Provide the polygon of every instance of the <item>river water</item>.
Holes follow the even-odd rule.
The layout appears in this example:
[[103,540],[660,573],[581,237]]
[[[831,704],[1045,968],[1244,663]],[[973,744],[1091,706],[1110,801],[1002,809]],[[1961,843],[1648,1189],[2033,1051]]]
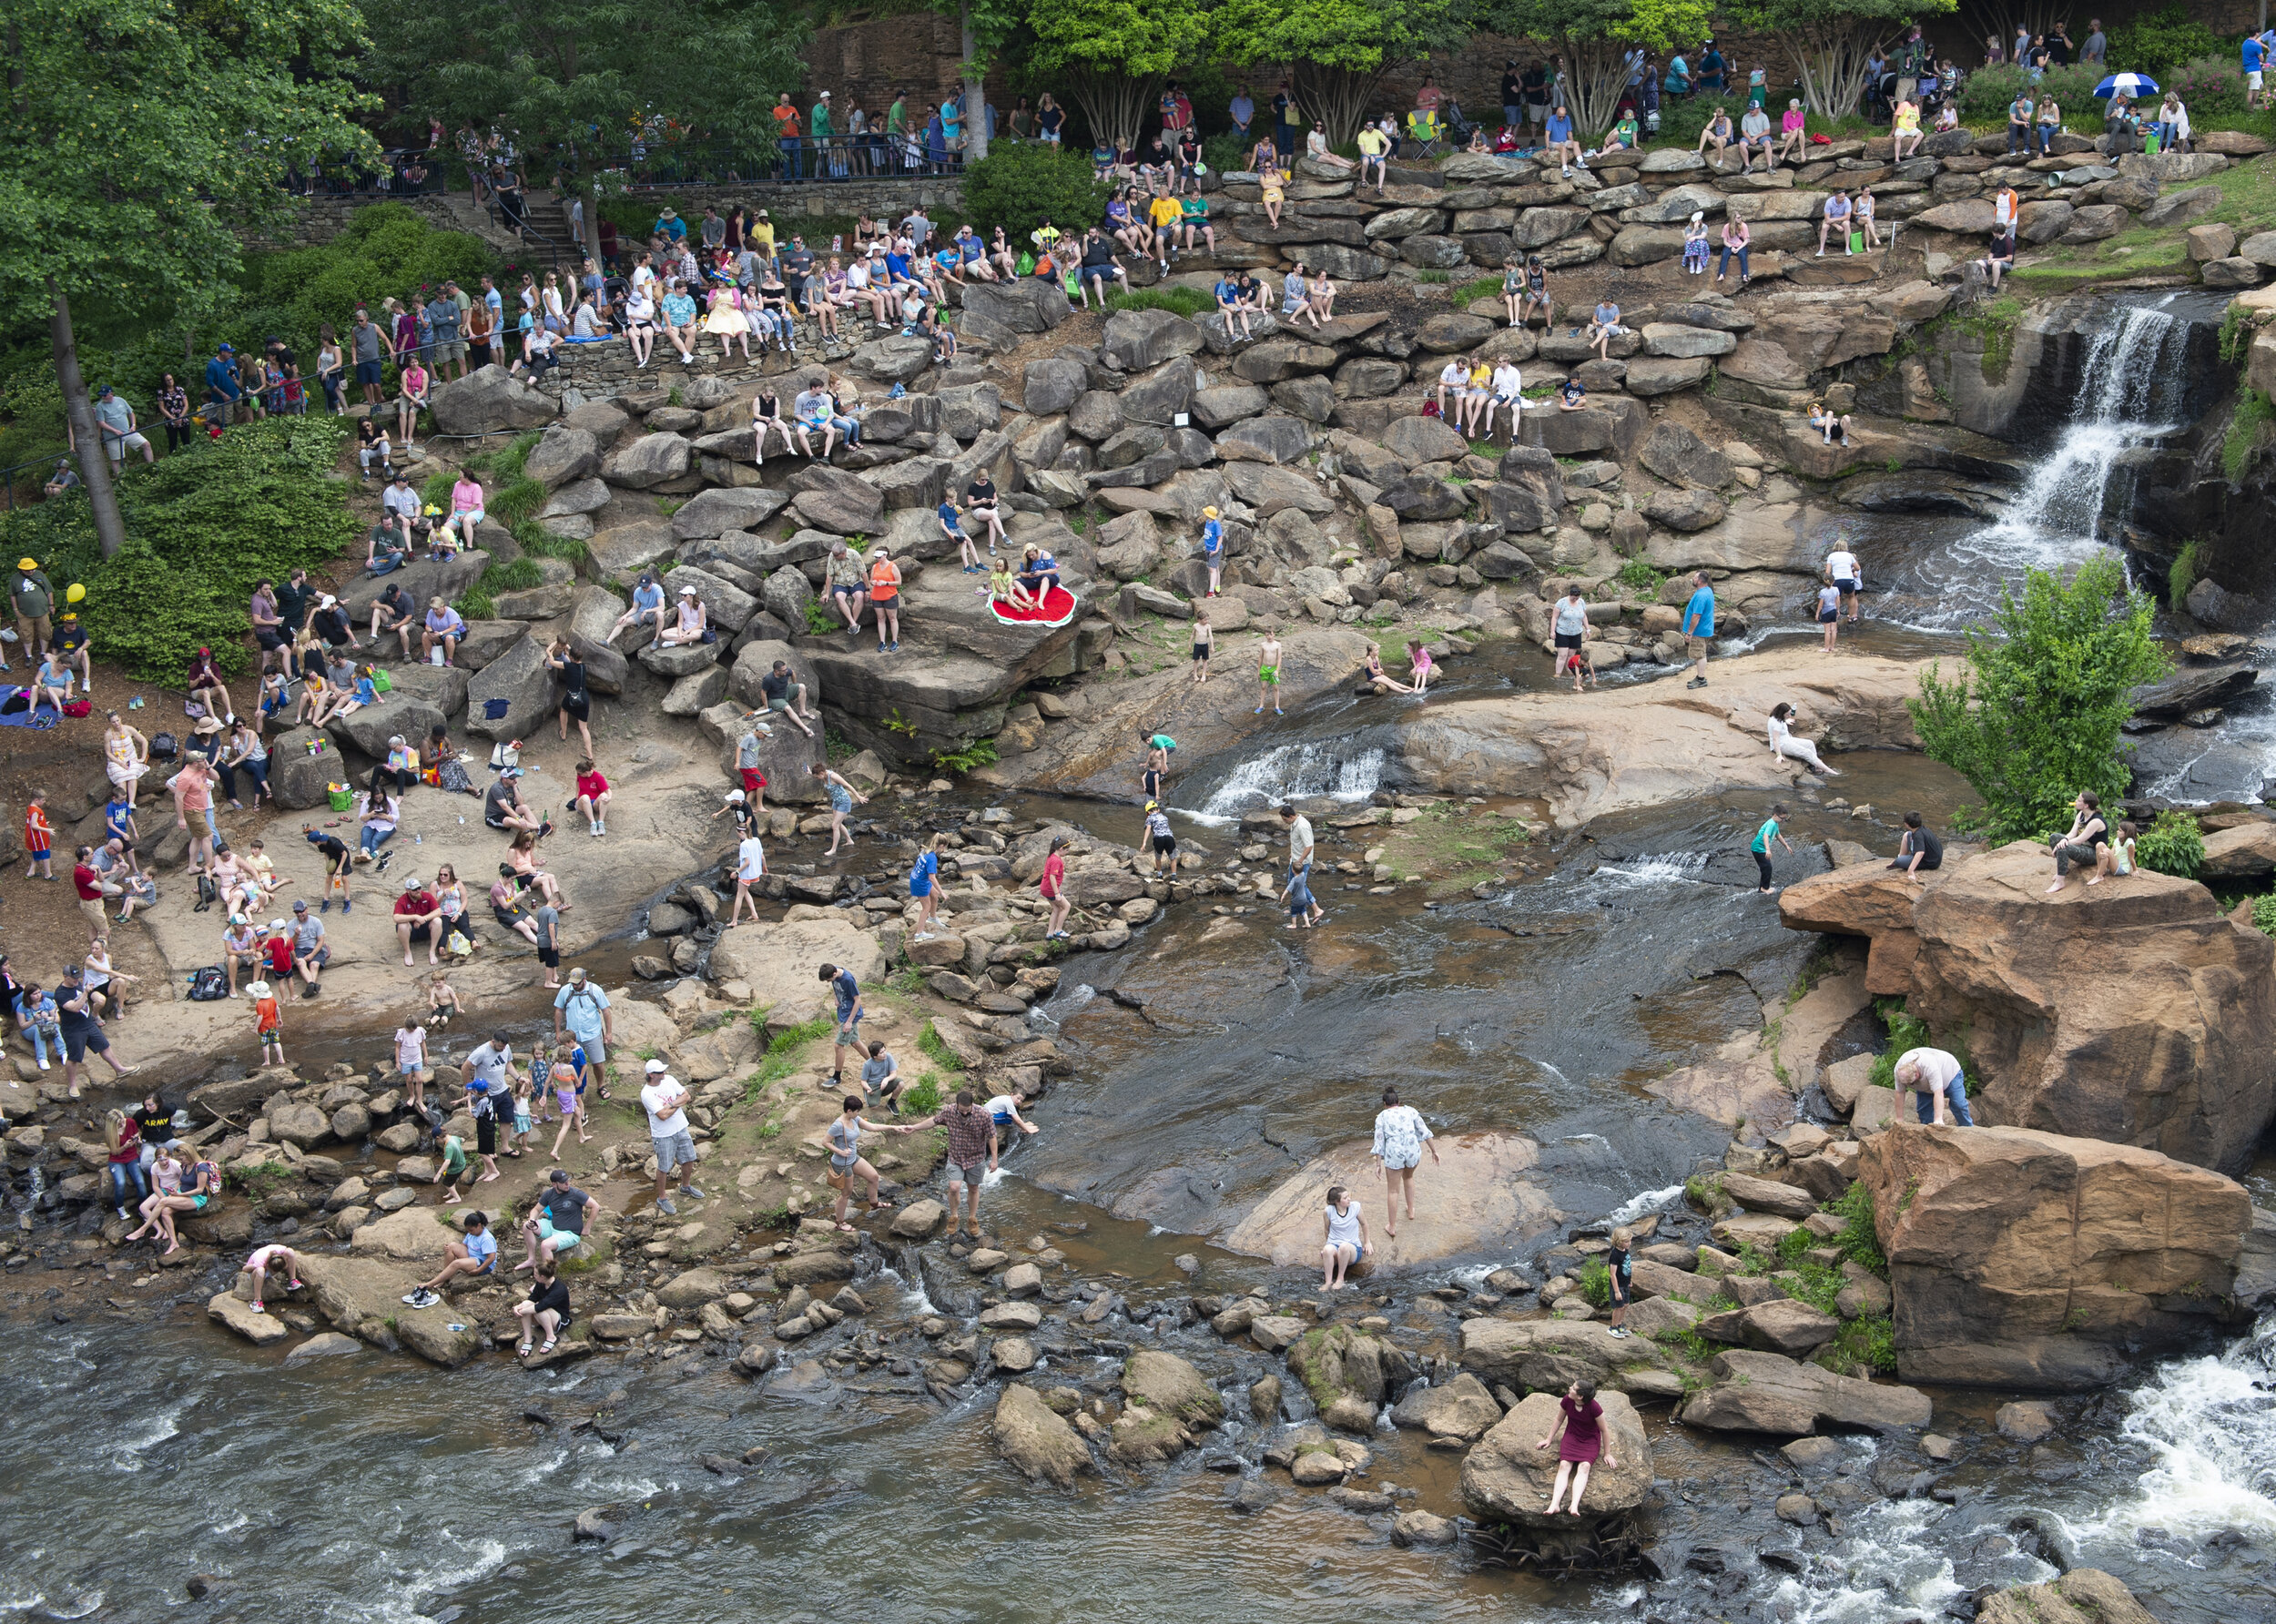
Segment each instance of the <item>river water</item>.
[[[220,1276],[137,1285],[119,1275],[113,1300],[12,1325],[0,1385],[17,1438],[0,1490],[0,1613],[144,1621],[180,1605],[190,1574],[224,1579],[195,1617],[343,1624],[736,1618],[951,1621],[1418,1619],[1738,1619],[1776,1624],[1928,1624],[1976,1590],[2088,1563],[2118,1573],[2167,1624],[2276,1618],[2276,1326],[2144,1371],[2129,1388],[2061,1403],[2062,1429],[2027,1451],[1996,1436],[1997,1392],[1936,1391],[1936,1427],[1960,1446],[1945,1479],[1956,1505],[1856,1489],[1927,1467],[1910,1443],[1854,1439],[1808,1487],[1845,1508],[1839,1528],[1791,1529],[1771,1512],[1794,1477],[1761,1442],[1689,1432],[1648,1410],[1660,1493],[1647,1518],[1659,1572],[1561,1584],[1388,1541],[1386,1525],[1300,1491],[1254,1515],[1235,1515],[1204,1455],[1255,1454],[1259,1433],[1245,1421],[1179,1464],[1061,1494],[1023,1485],[992,1453],[984,1393],[955,1409],[858,1380],[798,1397],[741,1380],[704,1350],[647,1362],[607,1357],[544,1375],[488,1359],[450,1375],[370,1350],[295,1367],[207,1326],[201,1304]],[[987,1199],[994,1229],[1050,1234],[1084,1278],[1111,1277],[1138,1313],[1116,1335],[1193,1352],[1246,1416],[1242,1388],[1276,1364],[1147,1311],[1200,1290],[1300,1289],[1301,1279],[1194,1239],[1325,1146],[1364,1135],[1386,1081],[1445,1131],[1517,1129],[1543,1147],[1539,1176],[1569,1222],[1668,1211],[1685,1174],[1720,1156],[1725,1134],[1652,1099],[1641,1085],[1758,1024],[1810,950],[1754,892],[1743,842],[1770,797],[1740,794],[1680,809],[1624,815],[1540,848],[1484,898],[1324,890],[1328,927],[1291,936],[1268,917],[1213,935],[1198,910],[1148,927],[1119,953],[1074,959],[1045,1014],[1077,1066]],[[2002,519],[1864,518],[1848,530],[1875,586],[1864,646],[1896,654],[1948,649],[2027,567],[2089,551],[2112,456],[2157,429],[2159,320],[2129,315],[2037,480]],[[1238,759],[1197,764],[1173,797],[1188,837],[1223,848],[1242,812],[1285,793],[1363,801],[1396,775],[1397,716],[1384,702],[1326,695]],[[1918,757],[1843,758],[1846,798],[1946,816],[1966,787]],[[1369,1482],[1454,1515],[1459,1459],[1385,1429]],[[1890,837],[1820,803],[1832,790],[1800,797],[1788,879],[1812,869],[1812,839]],[[1505,649],[1447,673],[1453,692],[1541,685],[1542,662]],[[1132,840],[1129,809],[1029,799],[1013,807]],[[1451,1346],[1451,1328],[1403,1294],[1380,1307],[1416,1345]],[[920,1312],[922,1294],[881,1276],[862,1288],[886,1321]],[[608,1546],[571,1544],[571,1520],[605,1505],[621,1529]],[[2221,789],[2242,792],[2257,734],[2238,726]],[[1046,1363],[1045,1380],[1100,1383],[1110,1363]],[[1754,639],[1813,634],[1800,608]],[[2252,1178],[2256,1201],[2276,1205],[2276,1157]],[[1200,1258],[1198,1287],[1172,1260]]]

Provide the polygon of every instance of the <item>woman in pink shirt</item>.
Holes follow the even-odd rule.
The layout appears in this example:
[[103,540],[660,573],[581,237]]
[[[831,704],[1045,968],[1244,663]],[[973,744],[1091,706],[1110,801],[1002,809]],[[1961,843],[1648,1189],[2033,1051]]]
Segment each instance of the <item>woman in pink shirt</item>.
[[400,373],[399,429],[403,443],[408,448],[415,444],[415,432],[419,413],[429,405],[429,374],[413,353]]
[[1781,143],[1773,157],[1773,164],[1783,161],[1801,162],[1803,150],[1806,139],[1804,113],[1800,100],[1790,99],[1788,107],[1783,117]]
[[463,538],[463,545],[470,549],[475,547],[475,529],[486,517],[483,491],[478,478],[470,473],[463,473],[453,484],[452,495],[452,513],[444,528],[457,528]]

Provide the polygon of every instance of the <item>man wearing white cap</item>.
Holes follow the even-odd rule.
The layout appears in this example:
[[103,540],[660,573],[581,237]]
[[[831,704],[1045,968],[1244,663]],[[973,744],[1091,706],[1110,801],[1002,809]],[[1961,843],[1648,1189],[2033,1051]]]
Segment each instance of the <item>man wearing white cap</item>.
[[676,1215],[677,1208],[666,1193],[676,1168],[680,1194],[700,1200],[703,1193],[689,1182],[689,1173],[696,1158],[685,1111],[687,1091],[669,1072],[663,1060],[651,1058],[645,1064],[646,1082],[641,1091],[641,1101],[647,1116],[656,1162],[655,1206],[667,1215]]

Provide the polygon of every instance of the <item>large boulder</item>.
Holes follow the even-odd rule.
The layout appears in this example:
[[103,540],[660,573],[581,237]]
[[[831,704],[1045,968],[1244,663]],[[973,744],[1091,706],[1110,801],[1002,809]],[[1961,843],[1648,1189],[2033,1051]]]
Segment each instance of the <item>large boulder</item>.
[[711,951],[710,972],[719,982],[740,980],[750,986],[753,1007],[820,1001],[826,990],[817,972],[825,961],[852,971],[861,985],[871,985],[884,973],[885,960],[876,938],[859,929],[850,917],[742,925],[720,933]]
[[2026,1584],[1983,1598],[1975,1614],[1977,1624],[2159,1624],[2158,1620],[2119,1579],[2100,1569],[2076,1568],[2049,1582]]
[[1062,1488],[1072,1487],[1078,1474],[1096,1469],[1087,1446],[1062,1417],[1054,1412],[1033,1388],[1012,1382],[1005,1386],[993,1414],[992,1431],[998,1452],[1032,1482],[1050,1482]]
[[1224,1416],[1224,1401],[1190,1362],[1178,1355],[1159,1350],[1141,1349],[1129,1355],[1120,1383],[1129,1402],[1189,1425],[1214,1426]]
[[1166,310],[1139,309],[1117,311],[1107,318],[1101,341],[1101,358],[1110,366],[1133,373],[1145,370],[1179,356],[1192,354],[1204,347],[1204,334],[1190,320]]
[[[1459,1488],[1466,1509],[1482,1521],[1542,1528],[1569,1526],[1577,1520],[1561,1513],[1552,1520],[1544,1512],[1560,1468],[1558,1453],[1536,1447],[1555,1428],[1561,1416],[1559,1396],[1538,1391],[1523,1399],[1466,1454]],[[1602,1391],[1596,1399],[1602,1408],[1603,1451],[1590,1471],[1582,1509],[1590,1516],[1627,1514],[1641,1506],[1653,1485],[1651,1455],[1641,1420],[1629,1396],[1618,1391]]]
[[1791,1436],[1826,1430],[1892,1431],[1927,1425],[1932,1412],[1929,1396],[1915,1388],[1845,1376],[1773,1353],[1735,1349],[1716,1355],[1709,1364],[1713,1384],[1691,1395],[1680,1413],[1684,1424],[1705,1428]]
[[600,465],[600,445],[591,432],[557,422],[546,430],[524,459],[523,472],[544,485],[548,491],[594,475]]
[[533,634],[524,634],[501,655],[485,665],[468,683],[467,730],[496,740],[529,737],[555,707],[554,674],[546,665],[545,645]]
[[1647,470],[1670,482],[1712,491],[1729,482],[1732,476],[1731,465],[1722,453],[1707,445],[1695,432],[1672,421],[1663,420],[1653,426],[1638,452],[1639,460]]
[[1426,463],[1457,461],[1468,453],[1469,445],[1461,433],[1438,418],[1413,415],[1395,419],[1378,436],[1381,444],[1410,470]]
[[1050,331],[1073,312],[1062,287],[1038,278],[1029,277],[1001,283],[975,283],[962,290],[962,306],[967,312],[976,312],[1016,332],[1031,334]]
[[2099,1388],[2133,1359],[2169,1352],[2201,1333],[2229,1294],[2253,1213],[2247,1191],[2225,1176],[2131,1146],[2017,1129],[1907,1126],[1869,1137],[1859,1159],[1859,1178],[1873,1193],[1876,1232],[1889,1262],[1899,1372],[1909,1379],[1950,1384],[2067,1389]]
[[462,379],[434,384],[431,396],[431,410],[438,431],[455,436],[476,436],[502,431],[542,428],[554,421],[557,411],[554,401],[509,374],[504,368],[493,364],[482,367]]
[[716,574],[694,565],[681,564],[667,572],[663,580],[667,603],[676,603],[683,589],[692,586],[708,613],[709,624],[726,636],[741,632],[759,607],[759,598]]
[[1501,1421],[1502,1408],[1486,1386],[1475,1376],[1463,1373],[1438,1385],[1422,1387],[1400,1400],[1391,1412],[1391,1420],[1398,1427],[1426,1431],[1433,1439],[1452,1439],[1466,1443],[1473,1442]]
[[[2023,841],[1947,866],[1923,883],[1852,868],[1798,881],[1781,896],[1781,916],[1790,927],[1869,937],[1868,984],[1875,992],[1901,992],[1934,1033],[1966,1032],[1972,1107],[1979,1121],[2133,1144],[2230,1172],[2246,1166],[2276,1106],[2276,942],[2229,920],[2201,885],[2144,869],[2122,880],[2044,896],[2052,868],[2044,847]],[[1910,960],[1899,987],[1896,967]]]
[[[414,748],[424,746],[432,728],[446,722],[448,714],[438,705],[397,691],[382,696],[381,705],[364,707],[326,725],[334,740],[352,746],[373,760],[384,760],[389,749],[391,738],[399,735]],[[434,667],[408,667],[412,670],[438,670]]]
[[714,539],[733,532],[754,532],[777,514],[790,500],[786,492],[756,487],[726,487],[703,490],[673,513],[668,523],[673,537],[681,542]]
[[337,595],[351,622],[369,628],[371,606],[390,584],[401,584],[410,596],[417,612],[422,616],[431,599],[439,595],[447,602],[456,600],[466,588],[480,579],[493,561],[490,553],[475,548],[442,560],[419,559],[382,576],[360,575],[341,588]]
[[603,462],[600,475],[611,485],[645,490],[679,478],[690,471],[695,454],[692,443],[676,432],[653,432],[623,442]]
[[801,523],[833,535],[873,534],[882,526],[885,511],[883,497],[877,486],[853,474],[822,465],[813,465],[793,476],[792,510]]
[[1288,1365],[1306,1387],[1326,1426],[1365,1435],[1375,1430],[1377,1411],[1387,1396],[1412,1379],[1416,1369],[1406,1355],[1388,1342],[1340,1324],[1310,1331],[1286,1351]]
[[1635,1338],[1615,1338],[1605,1326],[1594,1323],[1550,1320],[1523,1321],[1484,1316],[1461,1323],[1460,1366],[1491,1387],[1506,1386],[1516,1392],[1561,1393],[1575,1379],[1591,1380],[1601,1389],[1624,1389],[1631,1372],[1661,1372],[1665,1362],[1656,1348]]

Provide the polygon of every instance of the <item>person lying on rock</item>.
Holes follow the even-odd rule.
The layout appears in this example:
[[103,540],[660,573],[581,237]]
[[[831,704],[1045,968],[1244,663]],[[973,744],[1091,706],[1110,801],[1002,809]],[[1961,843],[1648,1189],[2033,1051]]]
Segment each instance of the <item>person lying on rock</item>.
[[1586,1380],[1575,1380],[1560,1401],[1560,1417],[1551,1433],[1535,1446],[1541,1451],[1559,1445],[1559,1468],[1547,1507],[1547,1515],[1556,1515],[1570,1481],[1571,1493],[1568,1510],[1574,1518],[1582,1516],[1581,1504],[1593,1466],[1600,1457],[1608,1470],[1618,1470],[1619,1461],[1606,1447],[1601,1418],[1604,1410],[1595,1396],[1595,1384]]

